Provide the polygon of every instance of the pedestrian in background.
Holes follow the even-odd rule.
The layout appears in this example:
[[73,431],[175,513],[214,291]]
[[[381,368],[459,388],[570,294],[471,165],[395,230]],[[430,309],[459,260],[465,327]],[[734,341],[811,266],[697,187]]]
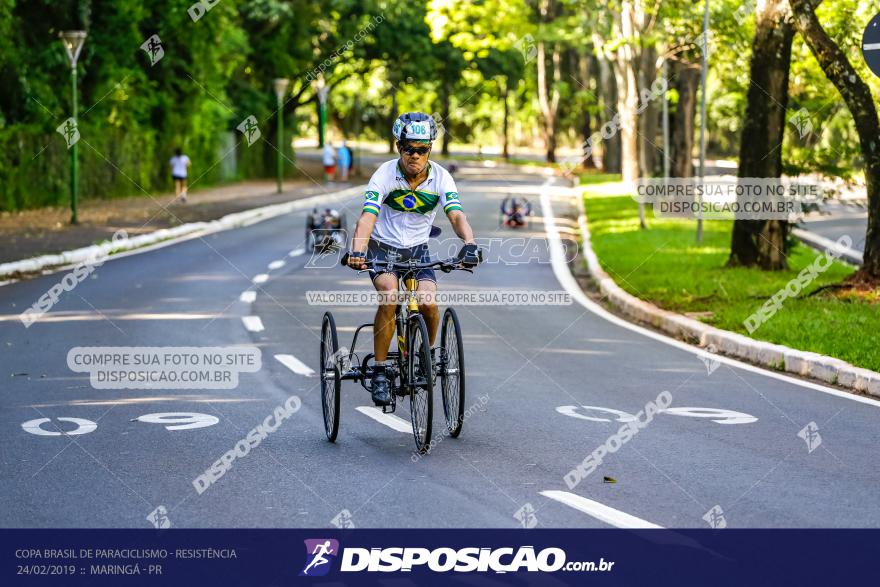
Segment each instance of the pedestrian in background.
[[171,171],[175,186],[175,201],[179,200],[185,204],[187,200],[187,183],[188,169],[191,165],[190,159],[184,154],[180,148],[175,148],[175,154],[170,160]]
[[349,173],[351,167],[352,159],[351,151],[348,147],[344,139],[337,152],[339,175],[340,181],[344,182],[348,181]]
[[336,164],[336,153],[331,143],[327,141],[323,149],[322,159],[325,175],[325,183],[331,180],[334,176]]

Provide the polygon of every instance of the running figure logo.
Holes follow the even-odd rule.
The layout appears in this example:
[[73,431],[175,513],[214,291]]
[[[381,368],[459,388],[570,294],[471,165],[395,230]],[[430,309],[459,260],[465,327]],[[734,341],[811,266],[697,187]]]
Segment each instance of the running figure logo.
[[250,115],[239,124],[236,128],[243,133],[246,139],[248,146],[250,146],[262,136],[257,124],[256,118],[252,115]]
[[324,576],[330,571],[332,559],[336,558],[339,553],[339,544],[337,540],[331,539],[305,539],[305,543],[307,555],[307,561],[305,566],[299,576]]
[[161,60],[164,55],[164,51],[161,40],[158,35],[154,34],[145,41],[140,47],[148,56],[150,60],[151,66],[154,66],[157,62]]
[[55,130],[63,136],[68,148],[69,149],[79,141],[80,135],[76,119],[70,117],[55,129]]

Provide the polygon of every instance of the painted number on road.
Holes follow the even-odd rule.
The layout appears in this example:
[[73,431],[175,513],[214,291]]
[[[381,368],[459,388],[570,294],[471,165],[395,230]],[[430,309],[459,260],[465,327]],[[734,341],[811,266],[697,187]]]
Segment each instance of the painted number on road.
[[166,413],[158,413],[148,414],[138,417],[137,420],[142,422],[158,424],[164,424],[167,430],[184,430],[208,427],[218,423],[219,419],[214,416],[200,413],[180,412],[170,412]]
[[598,422],[611,422],[612,420],[607,418],[596,415],[588,415],[579,413],[579,410],[590,412],[595,412],[604,413],[612,416],[614,421],[621,422],[628,422],[637,420],[635,416],[623,411],[595,406],[562,406],[555,408],[559,413],[576,418],[581,419]]
[[[218,423],[219,419],[212,415],[190,412],[168,412],[148,414],[136,418],[137,421],[165,425],[166,430],[187,430],[208,427]],[[41,418],[27,421],[21,424],[24,431],[39,436],[83,435],[92,432],[97,428],[97,423],[86,419],[67,417],[57,417],[57,421],[75,424],[76,428],[69,430],[63,430],[68,427],[55,424],[48,426],[46,425],[51,422],[51,418]]]
[[708,418],[717,423],[722,424],[744,424],[756,422],[758,418],[745,413],[730,410],[710,408],[688,407],[671,407],[661,411],[667,414],[699,418]]
[[60,431],[68,426],[53,425],[57,430],[46,429],[42,426],[52,421],[50,418],[42,418],[26,421],[21,426],[25,431],[35,435],[42,436],[80,435],[92,432],[98,427],[95,422],[85,419],[65,417],[60,417],[55,420],[76,424],[77,428],[67,431]]
[[[746,413],[731,410],[712,408],[690,407],[670,407],[657,412],[671,415],[696,418],[707,418],[716,423],[723,424],[746,424],[756,422],[758,418]],[[569,405],[556,407],[556,411],[564,415],[580,419],[597,422],[631,422],[637,420],[637,416],[617,409],[594,406],[581,406]]]

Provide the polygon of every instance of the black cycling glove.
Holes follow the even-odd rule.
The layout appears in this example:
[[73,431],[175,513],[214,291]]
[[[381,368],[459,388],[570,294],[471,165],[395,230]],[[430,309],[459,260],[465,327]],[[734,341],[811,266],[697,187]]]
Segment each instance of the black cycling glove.
[[465,244],[459,252],[458,259],[462,264],[464,266],[469,268],[476,267],[481,261],[477,245],[475,244]]

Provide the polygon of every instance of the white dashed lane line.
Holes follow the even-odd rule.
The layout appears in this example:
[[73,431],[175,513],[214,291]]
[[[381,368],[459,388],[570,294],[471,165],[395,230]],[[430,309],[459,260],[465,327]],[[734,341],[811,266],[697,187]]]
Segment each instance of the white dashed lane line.
[[291,257],[295,257],[301,255],[305,253],[305,249],[303,248],[299,248],[291,251],[288,255]]
[[554,490],[540,491],[542,495],[585,513],[598,520],[615,527],[626,529],[663,529],[660,526],[597,502],[569,492]]
[[264,326],[259,316],[245,316],[241,318],[244,325],[247,330],[251,332],[261,332],[264,330]]
[[399,417],[392,414],[384,414],[381,409],[373,406],[360,406],[355,409],[361,413],[397,431],[411,435],[413,431],[411,423]]
[[287,263],[283,260],[274,260],[268,265],[268,269],[271,270],[276,270],[284,266]]
[[292,355],[286,354],[277,354],[273,357],[294,373],[310,377],[315,375],[315,371],[298,359]]
[[255,284],[260,284],[265,283],[268,279],[269,278],[268,274],[258,274],[251,280]]
[[245,290],[240,296],[240,301],[247,303],[253,303],[256,299],[256,291],[250,290]]

